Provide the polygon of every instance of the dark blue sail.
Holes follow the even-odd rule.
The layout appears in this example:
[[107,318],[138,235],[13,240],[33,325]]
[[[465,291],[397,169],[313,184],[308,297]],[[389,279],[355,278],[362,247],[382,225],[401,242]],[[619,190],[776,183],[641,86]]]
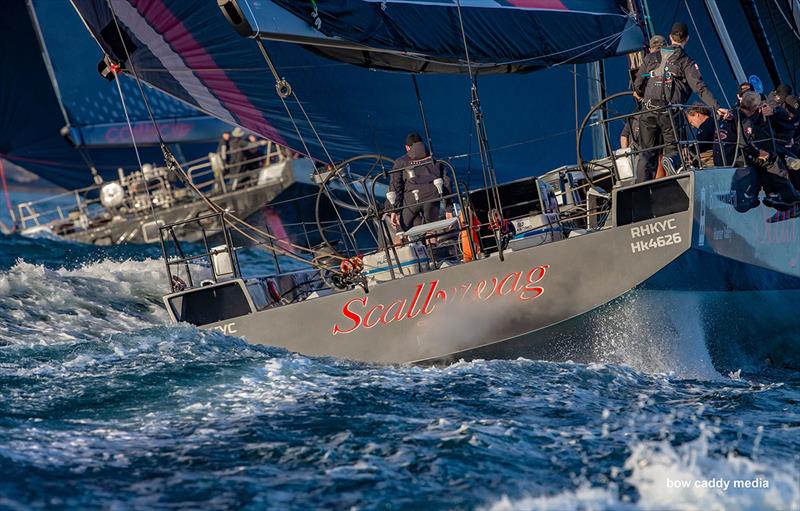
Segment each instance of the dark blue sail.
[[[68,2],[52,0],[13,0],[4,5],[4,14],[0,19],[0,38],[3,50],[0,54],[0,74],[2,81],[0,92],[0,157],[29,170],[54,183],[69,189],[81,187],[93,183],[89,168],[94,167],[104,178],[116,178],[118,167],[130,171],[138,166],[115,83],[104,80],[97,72],[97,63],[102,56],[102,50],[87,32],[80,18]],[[176,154],[183,160],[201,157],[210,150],[226,126],[218,120],[201,114],[161,92],[148,87],[147,93],[162,131]],[[156,144],[155,130],[147,115],[136,84],[128,77],[122,77],[122,86],[142,157],[147,162],[162,162],[161,150]],[[70,128],[62,135],[64,126]]]
[[[145,81],[223,120],[237,124],[322,161],[341,160],[363,153],[401,154],[406,133],[423,130],[411,74],[356,66],[321,56],[316,46],[269,40],[265,44],[280,75],[293,85],[296,96],[282,100],[276,93],[274,80],[255,41],[237,33],[214,2],[167,0],[138,1],[114,0],[110,1],[122,30],[136,48],[129,60]],[[572,66],[560,66],[534,73],[480,75],[479,89],[496,167],[500,180],[535,174],[575,161],[575,111],[586,112],[585,92],[579,91],[577,109]],[[422,74],[418,80],[437,156],[453,158],[463,176],[479,177],[478,155],[470,104],[470,82],[465,74]],[[114,20],[106,0],[76,0],[74,4],[99,42],[111,56],[121,61],[127,58],[113,36]],[[329,38],[273,2],[260,2],[258,9],[271,8],[270,26],[260,25],[259,30],[287,36]],[[582,66],[578,67],[580,88],[585,82]]]
[[[57,0],[31,0],[31,12],[38,29],[46,62],[49,66],[74,142],[81,146],[132,145],[131,135],[116,85],[99,77],[97,63],[85,58],[94,56],[97,62],[102,58],[102,52],[93,39],[84,36],[85,30],[70,3]],[[191,142],[215,142],[227,126],[148,86],[146,95],[162,136],[168,143]],[[154,144],[159,140],[137,86],[132,78],[122,75],[120,81],[137,144]]]
[[[570,63],[592,62],[639,49],[637,38],[627,36],[640,30],[627,12],[627,0],[485,0],[477,1],[441,0],[343,0],[320,2],[309,0],[275,0],[275,4],[280,5],[327,36],[360,45],[349,52],[338,51],[343,60],[351,61],[360,54],[365,55],[361,63],[374,68],[376,59],[380,67],[426,72],[464,72],[467,62],[464,43],[469,48],[469,60],[476,70],[502,72],[528,71]],[[271,12],[262,3],[242,11],[252,16],[255,28],[265,25]]]
[[800,7],[797,3],[790,0],[755,0],[755,5],[773,56],[779,81],[791,85],[796,95],[800,84]]

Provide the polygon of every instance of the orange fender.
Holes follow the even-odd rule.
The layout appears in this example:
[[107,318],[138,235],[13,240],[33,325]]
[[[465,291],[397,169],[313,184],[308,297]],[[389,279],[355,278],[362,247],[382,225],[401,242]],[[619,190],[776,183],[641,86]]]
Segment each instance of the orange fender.
[[[480,221],[474,212],[470,212],[472,228],[470,229],[462,229],[459,236],[463,255],[463,261],[466,262],[472,261],[480,252],[479,234],[480,228]],[[459,219],[463,227],[466,226],[464,211],[459,214]],[[472,246],[475,246],[475,253],[473,253]],[[470,242],[470,234],[472,238],[472,245]]]

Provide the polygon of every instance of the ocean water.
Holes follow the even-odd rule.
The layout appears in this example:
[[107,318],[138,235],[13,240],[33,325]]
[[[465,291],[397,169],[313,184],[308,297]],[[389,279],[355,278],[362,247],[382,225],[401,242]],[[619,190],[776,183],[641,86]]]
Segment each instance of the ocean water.
[[[800,510],[800,373],[755,367],[720,375],[693,346],[693,371],[665,372],[664,360],[649,368],[645,357],[632,355],[629,363],[588,365],[525,360],[460,362],[446,367],[383,366],[307,357],[186,326],[169,326],[160,299],[166,285],[159,247],[93,247],[50,239],[34,239],[0,235],[0,509],[301,509],[660,510]],[[269,259],[254,254],[244,262],[248,268],[267,268]]]

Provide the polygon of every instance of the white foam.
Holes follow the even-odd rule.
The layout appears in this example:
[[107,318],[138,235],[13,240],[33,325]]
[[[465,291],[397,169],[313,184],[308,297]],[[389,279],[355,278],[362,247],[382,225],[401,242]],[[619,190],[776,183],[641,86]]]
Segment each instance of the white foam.
[[635,509],[632,505],[620,503],[614,492],[606,489],[590,487],[586,484],[574,491],[561,493],[551,496],[529,497],[517,500],[512,500],[504,496],[486,510],[491,511],[590,511],[610,509],[620,510]]
[[[800,474],[790,461],[782,463],[777,460],[770,460],[770,465],[731,452],[726,455],[712,454],[709,450],[709,438],[713,435],[705,428],[696,440],[674,447],[667,441],[634,443],[623,468],[631,474],[624,481],[637,489],[639,496],[633,502],[612,483],[605,487],[590,486],[587,482],[574,489],[551,495],[512,499],[504,496],[486,509],[493,511],[522,510],[527,511],[633,509],[652,511],[736,510],[749,511],[800,509],[800,487],[797,482]],[[676,481],[688,481],[689,488],[674,487]],[[753,487],[746,487],[748,480]],[[618,474],[619,468],[611,471]],[[718,484],[722,487],[709,487]]]
[[2,341],[14,344],[46,344],[106,338],[115,333],[167,324],[167,313],[161,304],[161,298],[168,290],[163,262],[152,259],[142,261],[123,261],[105,260],[85,264],[79,268],[50,270],[44,266],[18,260],[12,268],[0,273],[0,319],[9,326],[9,333],[2,333]]
[[689,292],[655,292],[639,290],[609,306],[598,321],[595,329],[601,333],[595,341],[595,356],[601,362],[628,365],[641,372],[654,373],[670,373],[679,377],[706,380],[718,380],[723,378],[714,367],[707,348],[701,308],[697,295]]
[[[732,452],[724,456],[711,455],[709,451],[709,432],[703,429],[703,434],[694,441],[675,447],[668,442],[647,442],[635,445],[624,467],[633,471],[627,481],[639,489],[641,497],[638,503],[643,510],[672,509],[745,510],[760,511],[766,509],[800,509],[800,489],[796,483],[800,474],[789,462],[783,464],[774,459],[769,466]],[[744,488],[747,481],[767,482],[768,487]],[[670,488],[670,481],[688,481],[689,488]],[[714,480],[728,484],[727,489],[709,487]]]

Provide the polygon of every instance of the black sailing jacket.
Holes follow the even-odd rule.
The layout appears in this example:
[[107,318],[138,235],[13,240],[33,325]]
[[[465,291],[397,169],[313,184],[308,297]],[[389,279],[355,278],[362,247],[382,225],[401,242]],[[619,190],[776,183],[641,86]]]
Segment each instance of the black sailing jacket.
[[[666,104],[685,104],[691,95],[692,91],[696,92],[707,105],[717,109],[719,105],[703,80],[697,64],[687,55],[682,46],[678,45],[672,45],[646,55],[636,77],[634,85],[634,91],[647,102],[648,100],[659,106]],[[662,59],[666,60],[662,66]]]

